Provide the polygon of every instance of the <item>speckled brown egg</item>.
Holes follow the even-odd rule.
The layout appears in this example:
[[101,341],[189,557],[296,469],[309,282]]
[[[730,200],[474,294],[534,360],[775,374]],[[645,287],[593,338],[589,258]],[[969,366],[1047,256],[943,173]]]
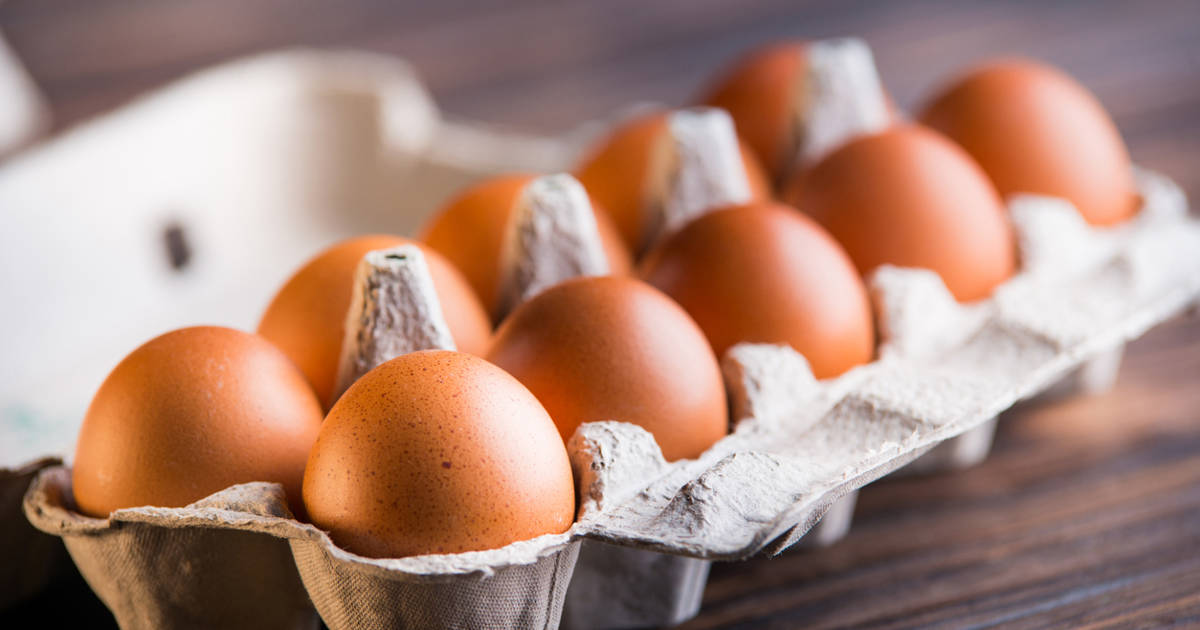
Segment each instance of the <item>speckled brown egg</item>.
[[[649,238],[655,223],[645,207],[651,176],[650,170],[652,150],[660,137],[668,132],[668,111],[658,111],[636,117],[620,126],[592,150],[576,171],[579,180],[589,192],[611,215],[630,250],[638,253]],[[753,153],[743,142],[740,147],[753,200],[770,198],[769,184],[766,176]]]
[[788,344],[806,357],[818,378],[836,376],[857,365],[869,362],[873,356],[874,332],[872,313],[866,290],[855,267],[841,247],[819,225],[789,207],[773,202],[723,208],[702,216],[652,250],[642,265],[643,278],[679,302],[702,328],[718,357],[738,342]]
[[301,482],[306,459],[322,422],[322,410],[305,378],[281,351],[257,335],[220,327],[193,327],[167,333],[140,346],[119,363],[101,385],[89,406],[79,435],[72,474],[75,501],[81,513],[106,518],[113,510],[139,506],[182,507],[235,484],[259,481],[282,483],[292,509],[299,509]]
[[550,413],[563,439],[569,439],[580,424],[591,421],[616,420],[638,424],[654,435],[666,459],[694,458],[726,434],[728,421],[724,388],[717,361],[699,328],[681,307],[653,288],[633,278],[591,277],[573,279],[544,291],[516,309],[502,324],[486,357],[515,376],[534,393]]
[[[330,408],[343,343],[344,327],[352,295],[355,272],[361,260],[368,252],[413,243],[410,239],[385,235],[370,235],[345,240],[323,251],[300,268],[282,287],[269,304],[258,326],[258,333],[274,343],[303,371],[326,409]],[[464,352],[480,354],[485,350],[491,331],[490,320],[472,289],[459,271],[436,251],[421,245],[442,310],[457,348]]]
[[1061,197],[1071,201],[1090,224],[1109,225],[1133,216],[1139,203],[1128,152],[1116,127],[1101,104],[1087,89],[1061,71],[1032,61],[1010,60],[991,63],[960,77],[932,99],[919,117],[922,122],[942,132],[966,149],[990,177],[1001,194],[1034,193]]
[[432,350],[403,355],[374,368],[351,386],[330,411],[311,453],[304,476],[303,497],[312,523],[328,531],[340,547],[368,557],[398,557],[495,549],[517,541],[566,531],[572,525],[575,506],[574,483],[566,450],[549,416],[533,395],[509,374],[478,357],[456,352]]
[[[494,312],[497,307],[501,278],[501,257],[509,220],[516,203],[525,188],[537,176],[526,174],[515,174],[488,179],[467,189],[436,213],[421,231],[421,241],[447,258],[461,270],[488,309]],[[609,214],[593,200],[593,208],[601,243],[613,275],[628,275],[631,270],[631,256]]]
[[863,275],[883,264],[930,269],[938,273],[952,294],[962,302],[988,297],[996,286],[1013,275],[1016,265],[1015,239],[1000,197],[982,170],[962,149],[939,134],[917,125],[905,125],[849,142],[791,182],[786,199],[821,223],[840,242]]

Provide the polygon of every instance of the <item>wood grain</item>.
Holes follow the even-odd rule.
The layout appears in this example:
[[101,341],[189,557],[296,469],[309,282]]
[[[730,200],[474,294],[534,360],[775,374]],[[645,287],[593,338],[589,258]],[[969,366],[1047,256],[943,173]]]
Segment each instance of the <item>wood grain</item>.
[[[1000,54],[1033,56],[1058,64],[1093,89],[1115,117],[1137,161],[1175,177],[1194,198],[1200,194],[1200,6],[1195,0],[1152,2],[797,2],[786,0],[612,0],[604,2],[303,2],[299,0],[12,0],[0,6],[0,26],[49,98],[58,130],[118,105],[139,93],[211,63],[280,46],[354,47],[402,55],[415,64],[449,113],[544,132],[561,131],[635,101],[687,102],[716,68],[750,45],[786,38],[862,35],[871,43],[886,82],[901,106],[914,107],[942,80],[972,62]],[[905,627],[1147,627],[1200,625],[1200,321],[1184,318],[1159,328],[1130,347],[1117,388],[1108,394],[1027,404],[1005,414],[993,454],[985,464],[960,474],[882,481],[863,490],[850,538],[828,549],[716,566],[700,614],[686,628]],[[68,582],[8,617],[19,624],[31,611],[50,610],[58,621],[83,613],[92,625],[107,621],[103,609]]]

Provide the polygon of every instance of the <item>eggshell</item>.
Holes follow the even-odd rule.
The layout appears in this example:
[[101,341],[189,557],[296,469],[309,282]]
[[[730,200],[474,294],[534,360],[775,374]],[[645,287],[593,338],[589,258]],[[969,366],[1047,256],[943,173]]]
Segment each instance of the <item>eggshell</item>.
[[767,202],[721,209],[702,216],[650,252],[642,265],[643,278],[679,302],[701,327],[718,357],[739,342],[786,344],[806,356],[817,378],[831,377],[871,360],[874,348],[874,331],[871,308],[863,282],[849,257],[826,231],[809,218],[782,204]]
[[[258,326],[258,333],[274,343],[303,371],[326,409],[332,404],[344,334],[344,326],[351,300],[355,271],[363,257],[371,251],[414,242],[408,239],[385,235],[370,235],[345,240],[323,251],[299,269],[282,287],[269,304]],[[458,349],[465,352],[480,354],[485,351],[491,332],[490,321],[474,292],[457,269],[433,249],[421,245],[446,320]]]
[[1096,98],[1087,89],[1059,70],[1032,61],[1009,60],[991,63],[959,78],[932,99],[919,117],[923,123],[937,129],[965,148],[988,174],[1001,194],[1032,193],[1062,197],[1072,202],[1090,224],[1110,225],[1132,217],[1139,204],[1128,152],[1113,121]]
[[509,374],[479,358],[465,353],[435,350],[410,353],[384,363],[364,375],[341,397],[330,412],[313,447],[304,476],[304,501],[313,524],[328,531],[340,547],[368,557],[397,557],[494,549],[516,541],[567,531],[572,523],[575,506],[574,483],[566,450],[546,412],[531,393]]
[[[668,132],[667,111],[658,111],[634,118],[619,127],[603,141],[596,146],[576,170],[577,177],[589,192],[610,214],[630,250],[638,253],[651,236],[649,232],[654,228],[652,218],[645,210],[651,175],[651,153],[660,135]],[[740,141],[740,148],[753,200],[770,198],[770,187],[765,174],[750,148]]]
[[566,441],[582,422],[616,420],[640,425],[654,435],[667,460],[696,457],[727,433],[728,415],[720,368],[700,329],[681,308],[660,292],[633,278],[591,277],[574,279],[546,290],[516,309],[501,326],[486,357],[518,378],[545,406]]
[[323,412],[305,378],[281,351],[257,335],[220,327],[193,327],[167,333],[140,346],[119,363],[101,385],[89,406],[79,435],[72,475],[75,502],[82,513],[105,518],[112,510],[141,506],[182,507],[235,484],[259,481],[282,483],[293,510],[300,507],[301,480],[309,449],[317,436]]
[[843,246],[861,273],[866,274],[882,264],[931,269],[939,274],[953,295],[962,302],[984,298],[1013,274],[1016,266],[1015,240],[1000,197],[982,170],[962,149],[935,132],[916,125],[905,125],[853,140],[790,182],[785,198],[822,224]]
[[[469,188],[440,210],[422,229],[420,240],[443,255],[461,270],[490,312],[495,312],[499,299],[502,250],[508,224],[518,197],[536,175],[516,174],[489,179]],[[597,207],[593,197],[593,208],[602,245],[612,274],[625,276],[631,272],[631,256],[612,219],[602,207]]]

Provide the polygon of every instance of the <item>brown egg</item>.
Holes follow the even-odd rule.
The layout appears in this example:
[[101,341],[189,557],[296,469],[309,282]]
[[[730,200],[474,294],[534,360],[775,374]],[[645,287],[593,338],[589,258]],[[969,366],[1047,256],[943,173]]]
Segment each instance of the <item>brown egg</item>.
[[643,277],[680,303],[702,328],[718,357],[739,342],[788,344],[806,357],[818,378],[832,377],[873,359],[874,333],[871,305],[859,274],[842,248],[816,223],[785,205],[766,202],[717,210],[697,219],[650,252],[642,265]]
[[[777,181],[787,176],[796,159],[793,153],[801,132],[797,130],[798,82],[802,80],[804,69],[812,42],[791,41],[764,46],[751,51],[738,60],[714,81],[698,102],[729,111],[737,129],[771,178]],[[887,108],[894,113],[894,107],[888,95],[884,92]]]
[[[645,208],[652,150],[660,135],[668,132],[668,111],[659,111],[637,117],[622,125],[593,150],[576,171],[580,181],[589,192],[611,215],[630,250],[638,252],[649,238],[653,223]],[[741,143],[741,151],[753,199],[765,199],[770,197],[770,187],[765,174],[749,147]]]
[[347,550],[370,557],[394,557],[491,549],[542,535],[565,532],[572,524],[575,506],[574,483],[566,450],[545,410],[525,387],[505,372],[472,354],[434,350],[402,355],[371,370],[348,389],[331,410],[312,449],[304,475],[303,496],[312,523],[328,531],[335,542]]
[[793,204],[817,220],[840,242],[863,275],[882,264],[931,269],[939,274],[955,297],[963,302],[987,297],[996,286],[1014,274],[1016,258],[1014,237],[999,196],[979,166],[960,148],[933,131],[916,125],[905,125],[849,142],[791,183],[785,197]]
[[305,378],[281,351],[257,335],[220,327],[192,327],[166,333],[137,348],[117,365],[97,391],[84,418],[77,445],[72,478],[75,499],[81,513],[106,518],[112,510],[139,506],[182,507],[235,484],[259,481],[282,483],[293,511],[300,508],[301,481],[307,456],[322,423],[322,410]]
[[[509,219],[519,195],[536,176],[527,174],[515,174],[488,179],[469,188],[442,208],[422,229],[420,240],[447,258],[461,270],[490,312],[495,312],[499,296],[502,251]],[[593,201],[598,231],[613,275],[628,275],[631,271],[631,256],[610,216]]]
[[588,421],[618,420],[640,425],[654,435],[667,460],[696,457],[727,433],[728,415],[720,368],[700,329],[682,309],[659,291],[632,278],[589,277],[574,279],[547,289],[516,309],[500,327],[486,358],[515,376],[535,394],[553,418],[563,439],[569,439],[579,425]]
[[1132,217],[1140,203],[1127,150],[1116,126],[1096,98],[1083,86],[1056,69],[1032,61],[1012,60],[995,62],[971,72],[956,81],[933,99],[920,116],[921,122],[940,131],[966,149],[989,176],[1001,194],[1034,193],[1061,197],[1071,201],[1090,224],[1110,225]]
[[[345,240],[325,250],[301,267],[282,287],[268,306],[258,326],[258,333],[274,343],[303,371],[326,409],[331,405],[342,347],[344,326],[352,295],[355,270],[367,252],[414,242],[408,239],[385,235],[370,235]],[[431,248],[421,245],[446,320],[458,350],[480,355],[485,349],[491,334],[490,321],[478,299],[459,271]]]

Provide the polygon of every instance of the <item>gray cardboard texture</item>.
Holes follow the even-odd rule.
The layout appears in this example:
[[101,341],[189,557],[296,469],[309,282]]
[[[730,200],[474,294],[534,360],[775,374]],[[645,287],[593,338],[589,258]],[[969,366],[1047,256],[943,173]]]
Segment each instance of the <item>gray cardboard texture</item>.
[[558,627],[564,600],[579,549],[578,542],[565,543],[558,551],[543,555],[530,564],[503,566],[486,577],[466,574],[435,581],[415,579],[401,571],[378,571],[369,560],[349,560],[342,558],[326,537],[324,541],[296,539],[292,541],[296,562],[323,620],[333,630],[347,629],[380,630],[399,628],[513,628],[552,629]]
[[90,518],[72,511],[69,470],[61,466],[42,470],[25,496],[25,513],[36,528],[61,536],[81,573],[124,628],[317,628],[318,617],[310,598],[332,630],[367,628],[556,628],[579,547],[570,533],[543,537],[484,552],[380,560],[362,557],[337,548],[324,532],[292,520],[280,485],[269,483],[239,484],[184,508],[138,508],[118,510],[107,519]]
[[232,487],[183,509],[139,508],[115,511],[107,520],[80,515],[71,508],[69,470],[60,466],[42,470],[25,497],[25,511],[31,522],[43,531],[61,536],[81,574],[124,629],[189,628],[316,628],[319,622],[297,573],[287,541],[276,536],[284,531],[278,524],[291,516],[278,484],[246,484]]

